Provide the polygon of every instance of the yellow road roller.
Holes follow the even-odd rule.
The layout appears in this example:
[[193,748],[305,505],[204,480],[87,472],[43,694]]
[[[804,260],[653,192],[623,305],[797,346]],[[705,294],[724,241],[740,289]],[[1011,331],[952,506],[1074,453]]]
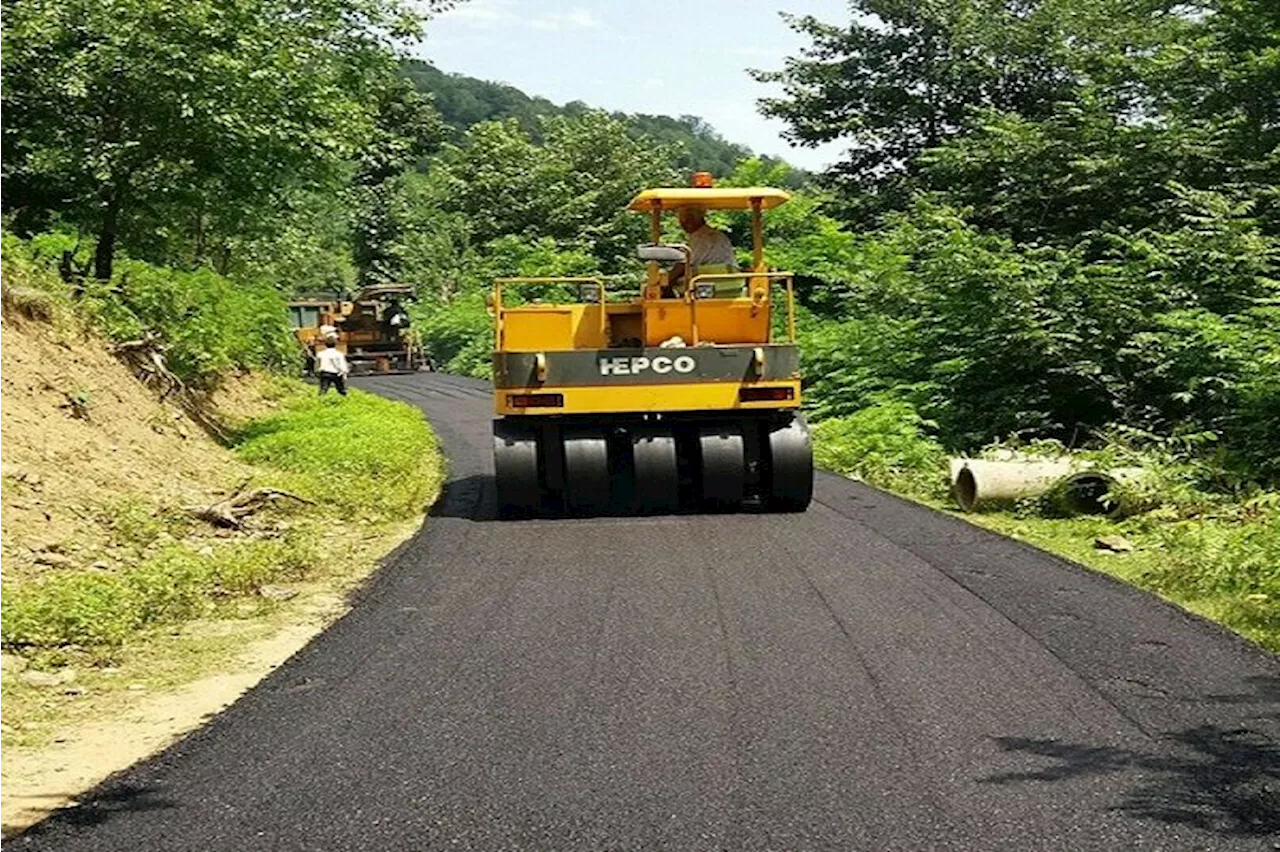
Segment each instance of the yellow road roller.
[[[792,272],[769,271],[764,264],[762,216],[790,198],[785,191],[770,187],[718,188],[701,172],[692,186],[642,190],[628,208],[650,218],[651,241],[637,249],[648,270],[644,281],[609,285],[599,277],[497,278],[492,294],[496,349],[493,355],[495,474],[499,507],[504,517],[537,514],[662,513],[752,507],[768,511],[803,511],[811,501],[813,474],[811,437],[802,414]],[[672,214],[697,223],[704,211],[742,211],[750,214],[753,246],[750,269],[708,263],[701,247],[725,235],[700,229],[688,233],[691,245],[662,243],[662,216]]]

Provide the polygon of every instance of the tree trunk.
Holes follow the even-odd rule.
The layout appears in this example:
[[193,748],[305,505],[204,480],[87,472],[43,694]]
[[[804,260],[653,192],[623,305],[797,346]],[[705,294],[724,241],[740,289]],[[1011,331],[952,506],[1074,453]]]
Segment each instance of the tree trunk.
[[232,257],[232,251],[230,245],[224,244],[219,246],[217,256],[214,263],[214,269],[220,275],[226,276],[230,268]]
[[118,189],[113,188],[106,196],[104,213],[95,253],[94,268],[95,277],[104,281],[112,278],[114,255],[119,226],[121,202],[121,194]]

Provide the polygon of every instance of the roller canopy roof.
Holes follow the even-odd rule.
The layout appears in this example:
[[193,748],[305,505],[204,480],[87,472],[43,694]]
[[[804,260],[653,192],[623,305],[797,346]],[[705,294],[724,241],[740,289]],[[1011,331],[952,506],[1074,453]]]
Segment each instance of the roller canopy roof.
[[771,209],[787,202],[791,196],[783,190],[767,187],[735,187],[713,188],[677,187],[659,187],[642,191],[628,204],[631,211],[646,212],[652,210],[654,202],[659,202],[662,210],[675,210],[688,205],[706,209],[750,210],[752,199],[760,199],[762,209]]

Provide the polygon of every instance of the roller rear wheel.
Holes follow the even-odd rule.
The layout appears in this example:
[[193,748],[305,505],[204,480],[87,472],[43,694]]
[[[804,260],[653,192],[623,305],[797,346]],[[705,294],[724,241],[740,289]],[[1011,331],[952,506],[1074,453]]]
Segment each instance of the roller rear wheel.
[[796,512],[805,510],[811,501],[814,477],[811,439],[807,425],[802,415],[796,414],[771,427],[768,432],[768,447],[770,461],[766,504],[770,510],[782,512]]
[[565,508],[574,513],[594,514],[608,510],[611,506],[611,477],[606,434],[602,428],[580,427],[564,429],[565,486],[564,490]]
[[679,474],[676,439],[671,430],[659,426],[635,429],[631,434],[632,455],[634,462],[634,489],[633,510],[642,513],[657,513],[673,511],[679,509]]
[[701,461],[700,490],[703,501],[709,508],[725,510],[739,508],[745,495],[745,459],[743,429],[736,423],[701,424],[698,433]]
[[657,514],[697,507],[709,511],[736,511],[747,505],[777,512],[801,512],[811,503],[814,479],[810,433],[802,415],[788,412],[759,412],[721,419],[698,414],[684,418],[653,418],[613,424],[587,421],[519,419],[497,420],[494,424],[495,478],[500,514],[519,517],[560,509],[571,515],[622,513]]
[[542,493],[539,482],[536,432],[533,428],[504,421],[495,421],[493,429],[494,447],[495,481],[499,514],[506,516],[517,516],[531,514],[539,510],[542,502]]

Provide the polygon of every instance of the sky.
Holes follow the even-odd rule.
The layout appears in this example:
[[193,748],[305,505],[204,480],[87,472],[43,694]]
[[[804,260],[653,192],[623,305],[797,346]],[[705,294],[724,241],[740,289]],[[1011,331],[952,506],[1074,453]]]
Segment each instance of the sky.
[[575,100],[612,111],[701,116],[729,141],[746,145],[757,153],[779,156],[800,167],[816,171],[838,158],[842,146],[834,143],[817,149],[794,147],[781,137],[786,125],[760,116],[755,101],[778,90],[752,80],[746,69],[776,70],[809,41],[787,27],[778,13],[810,14],[825,22],[844,23],[850,19],[846,0],[546,0],[468,0],[428,21],[426,38],[413,52],[445,71],[506,83],[559,104]]

